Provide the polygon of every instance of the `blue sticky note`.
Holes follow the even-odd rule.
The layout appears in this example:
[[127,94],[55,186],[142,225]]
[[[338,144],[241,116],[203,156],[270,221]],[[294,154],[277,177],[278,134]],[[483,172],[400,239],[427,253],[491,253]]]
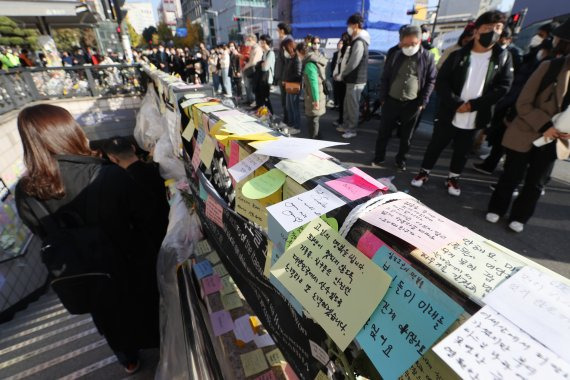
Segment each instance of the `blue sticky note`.
[[213,274],[213,269],[210,262],[207,260],[205,260],[200,262],[193,265],[193,270],[197,278],[200,280],[205,277],[209,276]]
[[285,251],[285,246],[288,234],[285,230],[273,216],[268,212],[268,238],[273,242],[272,261],[271,265],[273,266],[282,255]]
[[406,261],[385,245],[379,248],[372,260],[393,278],[392,282],[385,296],[362,329],[357,335],[356,339],[376,367],[383,379],[388,380],[397,379],[424,354],[458,317],[463,312],[462,308],[449,297],[418,272]]
[[205,137],[205,131],[202,129],[198,129],[197,139],[197,143],[200,145],[203,144]]
[[199,182],[199,197],[204,201],[206,201],[208,197],[208,194],[206,190],[202,184],[203,183]]

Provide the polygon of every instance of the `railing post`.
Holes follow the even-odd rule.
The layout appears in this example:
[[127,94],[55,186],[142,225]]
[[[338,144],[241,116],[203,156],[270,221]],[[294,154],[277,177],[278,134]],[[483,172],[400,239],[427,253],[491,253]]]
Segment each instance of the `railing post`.
[[0,108],[0,112],[4,113],[16,108],[17,107],[14,100],[13,96],[13,92],[9,91],[10,81],[7,77],[6,73],[2,72],[1,74],[0,72],[0,87],[4,89],[6,98],[8,98],[3,103],[7,105],[4,107]]
[[98,96],[100,95],[98,90],[95,84],[95,82],[91,71],[91,67],[84,67],[86,72],[86,75],[88,80],[90,91],[92,96]]
[[31,70],[27,69],[22,71],[22,75],[23,77],[25,82],[29,88],[30,89],[33,100],[36,101],[40,99],[39,91],[38,90],[36,86],[30,71]]

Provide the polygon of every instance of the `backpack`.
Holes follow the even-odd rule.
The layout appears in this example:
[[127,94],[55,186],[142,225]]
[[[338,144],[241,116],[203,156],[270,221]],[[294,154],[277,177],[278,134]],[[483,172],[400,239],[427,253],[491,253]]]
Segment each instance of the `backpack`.
[[97,224],[98,196],[105,170],[101,168],[92,177],[90,183],[86,188],[87,212],[85,221],[75,211],[62,211],[56,219],[41,202],[32,197],[25,199],[46,233],[41,250],[41,258],[48,270],[50,277],[50,284],[64,306],[72,314],[83,314],[93,312],[96,306],[106,299],[112,297],[113,287],[113,279],[110,272],[112,253],[114,249],[112,243],[103,231]]

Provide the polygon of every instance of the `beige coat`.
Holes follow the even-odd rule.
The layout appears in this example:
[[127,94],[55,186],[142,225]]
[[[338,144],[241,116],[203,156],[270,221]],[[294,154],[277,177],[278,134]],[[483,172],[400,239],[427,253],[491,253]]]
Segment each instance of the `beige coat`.
[[541,93],[537,94],[539,88],[542,80],[548,69],[550,62],[544,62],[535,70],[526,83],[519,96],[516,103],[517,112],[517,116],[508,126],[501,144],[509,149],[519,152],[528,152],[532,147],[532,142],[542,136],[540,129],[551,120],[553,116],[561,111],[562,103],[565,95],[568,90],[568,81],[570,77],[570,55],[566,60],[565,64],[558,77],[556,82],[550,85]]

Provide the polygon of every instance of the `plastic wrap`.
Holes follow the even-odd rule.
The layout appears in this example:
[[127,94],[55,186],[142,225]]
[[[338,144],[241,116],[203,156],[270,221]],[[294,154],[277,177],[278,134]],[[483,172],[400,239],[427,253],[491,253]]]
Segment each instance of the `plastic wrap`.
[[138,146],[150,153],[159,139],[164,132],[164,127],[166,123],[158,108],[158,97],[153,87],[149,85],[147,92],[142,101],[136,120],[136,125],[133,134]]
[[171,179],[178,181],[186,178],[186,175],[183,162],[175,155],[169,133],[163,133],[155,144],[153,155],[153,160],[158,163],[161,177],[166,180]]
[[184,354],[186,350],[180,302],[177,277],[177,265],[189,258],[193,251],[195,244],[201,237],[199,222],[196,214],[190,214],[181,194],[178,192],[174,195],[170,210],[168,230],[160,250],[157,262],[157,274],[160,297],[160,360],[155,375],[156,380],[188,379],[188,364]]

